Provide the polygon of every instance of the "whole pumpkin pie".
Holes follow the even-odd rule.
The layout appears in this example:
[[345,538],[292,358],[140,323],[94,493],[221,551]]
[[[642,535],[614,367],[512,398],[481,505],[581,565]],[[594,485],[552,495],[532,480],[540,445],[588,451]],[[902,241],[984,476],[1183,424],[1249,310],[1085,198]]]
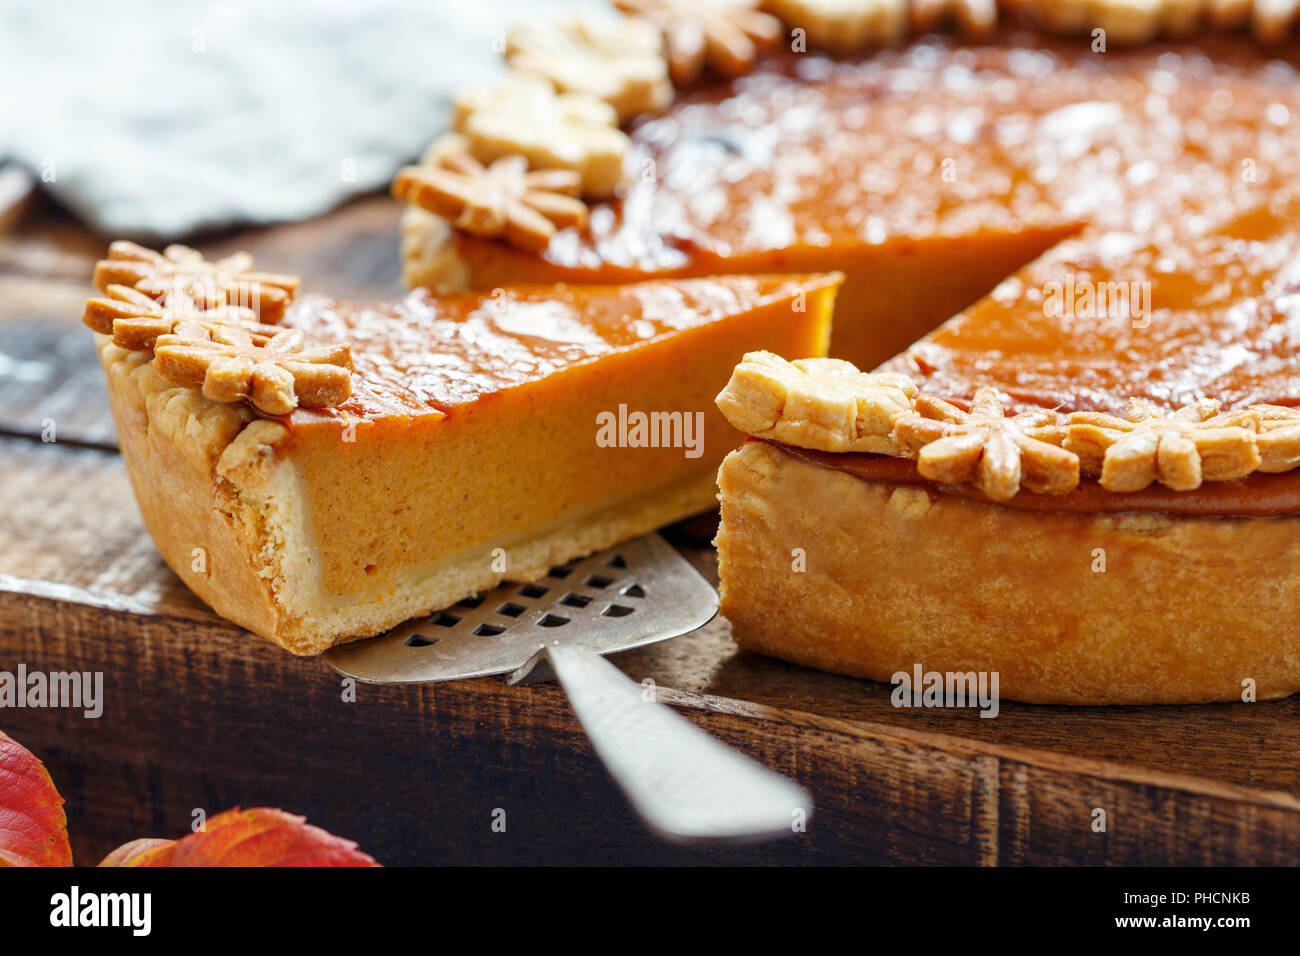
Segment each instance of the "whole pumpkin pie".
[[[663,33],[662,57],[674,90],[629,103],[537,57],[538,41],[525,31],[511,41],[508,92],[468,91],[458,102],[451,130],[393,188],[408,203],[402,244],[409,283],[437,289],[493,287],[515,276],[538,282],[627,282],[662,276],[836,269],[844,274],[828,359],[790,362],[759,352],[741,362],[718,402],[733,424],[752,437],[720,470],[722,604],[740,646],[812,666],[885,680],[918,664],[943,672],[999,671],[1002,695],[1029,701],[1076,703],[1184,702],[1282,696],[1300,690],[1300,589],[1284,571],[1300,554],[1295,309],[1300,130],[1295,5],[1246,0],[1038,0],[949,2],[770,0],[766,3],[626,0],[617,6]],[[443,174],[470,169],[455,156],[490,164],[509,145],[534,168],[563,167],[579,177],[584,209],[558,210],[525,241],[501,241]],[[533,125],[513,133],[503,104],[527,102]],[[538,146],[538,130],[561,130],[568,156]],[[600,46],[561,30],[578,61]]]
[[420,291],[393,303],[356,304],[300,295],[293,277],[254,273],[246,256],[210,262],[179,246],[162,254],[117,242],[95,272],[103,296],[88,301],[84,321],[95,329],[124,460],[148,529],[171,568],[216,612],[298,654],[317,653],[340,641],[377,634],[413,616],[443,608],[505,580],[532,580],[548,568],[713,506],[717,464],[740,438],[712,405],[718,384],[748,349],[772,346],[792,355],[824,352],[838,276],[742,276],[579,287],[526,287],[437,298]]

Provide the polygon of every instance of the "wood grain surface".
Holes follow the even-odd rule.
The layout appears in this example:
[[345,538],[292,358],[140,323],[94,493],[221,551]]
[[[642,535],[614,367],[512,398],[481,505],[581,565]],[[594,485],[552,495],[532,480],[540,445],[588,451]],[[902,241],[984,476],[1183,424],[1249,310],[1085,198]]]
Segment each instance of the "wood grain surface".
[[[340,678],[319,660],[293,658],[226,623],[195,599],[163,565],[142,526],[119,458],[89,335],[78,320],[90,269],[106,244],[47,207],[0,238],[0,650],[0,669],[102,671],[106,710],[97,721],[68,710],[0,710],[0,727],[42,756],[67,800],[76,858],[91,863],[128,838],[185,833],[196,808],[211,814],[234,804],[282,806],[354,840],[385,863],[623,863],[1296,864],[1300,858],[1300,700],[1196,707],[1070,709],[1004,703],[996,720],[969,710],[895,709],[887,686],[816,672],[736,651],[722,619],[691,635],[614,658],[635,679],[651,678],[687,718],[809,787],[818,805],[806,832],[758,846],[680,847],[661,842],[642,829],[606,777],[556,686],[509,687],[497,678],[421,687],[360,687],[356,702],[344,702]],[[265,268],[302,274],[307,288],[351,298],[400,296],[394,203],[373,196],[311,223],[216,237],[201,246],[211,254],[247,247]],[[673,528],[670,535],[706,575],[716,578],[708,518]],[[1092,832],[1095,809],[1106,810],[1107,831]],[[496,810],[505,810],[506,832],[491,827]]]

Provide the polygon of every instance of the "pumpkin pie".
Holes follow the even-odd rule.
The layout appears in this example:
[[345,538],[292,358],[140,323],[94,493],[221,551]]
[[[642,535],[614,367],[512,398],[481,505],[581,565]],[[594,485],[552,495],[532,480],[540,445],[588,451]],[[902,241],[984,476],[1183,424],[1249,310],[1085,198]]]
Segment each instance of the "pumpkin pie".
[[419,291],[398,302],[359,305],[299,294],[296,279],[254,273],[244,257],[208,263],[178,246],[162,254],[117,242],[95,273],[103,294],[88,301],[84,320],[95,330],[123,455],[146,525],[171,568],[218,613],[297,654],[315,654],[338,642],[379,633],[411,617],[451,605],[505,579],[531,580],[557,564],[713,506],[717,463],[740,439],[711,403],[719,383],[747,350],[770,346],[791,355],[824,353],[838,277],[787,275],[653,281],[615,286],[521,287],[438,298]]
[[[1300,202],[1281,198],[1204,234],[1170,241],[1069,241],[1006,280],[993,293],[871,374],[825,359],[793,363],[762,353],[746,356],[719,397],[719,407],[752,438],[720,470],[722,525],[717,539],[724,611],[741,647],[829,670],[883,680],[915,670],[999,673],[1002,696],[1041,703],[1183,703],[1280,697],[1300,690],[1300,582],[1284,571],[1300,559],[1300,339],[1295,333]],[[1084,302],[1099,289],[1123,299],[1104,309]],[[1071,286],[1068,300],[1049,303],[1065,282]]]
[[[447,135],[398,180],[407,281],[431,289],[487,288],[520,276],[539,283],[631,282],[666,276],[834,269],[843,273],[829,355],[791,362],[758,350],[737,366],[717,404],[748,440],[720,469],[723,523],[718,540],[725,612],[742,647],[829,670],[886,680],[918,663],[943,671],[999,670],[1003,695],[1029,701],[1076,703],[1184,702],[1282,696],[1300,690],[1300,588],[1269,570],[1287,566],[1300,549],[1300,501],[1291,471],[1300,460],[1295,321],[1300,112],[1294,3],[1164,0],[867,0],[854,4],[809,0],[629,0],[617,6],[661,30],[673,101],[635,111],[610,108],[593,156],[611,132],[622,134],[623,180],[572,183],[587,212],[532,242],[502,241],[445,201],[406,185],[466,154],[488,163],[493,145],[475,120],[485,96],[470,90]],[[531,168],[582,166],[532,154]],[[545,96],[575,94],[553,76]]]

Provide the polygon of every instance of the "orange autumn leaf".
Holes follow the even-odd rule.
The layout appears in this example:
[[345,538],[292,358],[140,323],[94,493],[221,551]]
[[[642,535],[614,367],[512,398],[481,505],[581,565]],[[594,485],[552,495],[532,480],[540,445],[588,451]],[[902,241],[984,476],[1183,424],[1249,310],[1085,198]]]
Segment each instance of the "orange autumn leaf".
[[40,760],[11,738],[0,731],[0,866],[71,866],[72,859],[63,800]]
[[137,840],[118,848],[107,856],[100,866],[154,867],[167,866],[337,867],[378,866],[376,862],[353,843],[306,823],[305,818],[270,808],[235,808],[208,819],[204,830],[190,834],[176,841],[154,840]]
[[176,841],[156,838],[141,838],[126,843],[112,851],[97,865],[101,867],[122,867],[163,866],[167,864]]

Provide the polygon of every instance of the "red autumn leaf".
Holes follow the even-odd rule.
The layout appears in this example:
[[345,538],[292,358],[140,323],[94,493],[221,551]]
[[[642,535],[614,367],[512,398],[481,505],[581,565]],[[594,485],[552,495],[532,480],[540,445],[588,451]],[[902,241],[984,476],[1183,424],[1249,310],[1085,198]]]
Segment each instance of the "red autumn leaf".
[[11,738],[0,731],[0,866],[72,866],[72,856],[62,799],[41,761]]
[[202,831],[192,833],[176,841],[134,841],[112,852],[100,865],[118,866],[334,867],[377,866],[376,862],[353,843],[306,823],[304,818],[269,808],[235,809],[211,817]]

